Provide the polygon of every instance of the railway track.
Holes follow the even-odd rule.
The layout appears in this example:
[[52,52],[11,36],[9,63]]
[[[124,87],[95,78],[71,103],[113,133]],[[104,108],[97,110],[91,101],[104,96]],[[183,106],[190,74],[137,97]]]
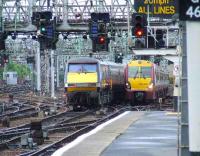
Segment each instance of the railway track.
[[8,112],[3,113],[5,114],[0,115],[0,120],[4,117],[6,116],[11,117],[13,118],[18,116],[24,113],[28,113],[35,110],[35,108],[30,106],[23,106],[25,107],[21,106],[17,107],[19,106],[15,106],[16,110]]
[[[34,118],[38,118],[38,115],[40,111],[43,111],[48,110],[48,106],[42,106],[37,108],[37,107],[30,106],[29,108],[20,109],[20,110],[13,112],[1,115],[0,118],[1,124],[0,122],[0,127],[5,129],[7,127],[15,127],[20,125],[24,123],[30,122],[30,120]],[[9,120],[7,121],[8,123],[6,127],[5,126],[3,123],[6,121],[4,120]]]
[[[30,120],[37,118],[45,118],[45,116],[53,114],[57,114],[57,113],[65,111],[65,107],[63,110],[63,104],[51,99],[51,102],[49,99],[46,101],[40,101],[40,97],[36,97],[34,101],[34,99],[32,100],[23,99],[18,101],[19,102],[5,102],[4,105],[5,105],[3,113],[0,116],[0,126],[1,128],[6,127],[6,126],[2,124],[4,122],[1,122],[7,120],[9,121],[9,125],[7,127],[16,127],[24,123],[30,122]],[[40,114],[40,117],[36,117],[39,116]]]
[[0,88],[0,94],[12,93],[17,94],[24,92],[31,91],[32,88],[31,87],[28,83],[27,85],[5,85],[1,87]]
[[[49,155],[49,150],[55,149],[55,145],[57,150],[60,146],[66,143],[68,143],[80,135],[87,132],[102,123],[121,113],[127,109],[123,108],[118,111],[110,112],[106,114],[102,115],[98,115],[92,111],[82,112],[80,113],[68,112],[68,115],[72,117],[67,118],[62,115],[61,115],[59,120],[54,121],[55,117],[51,117],[52,119],[49,118],[42,121],[42,129],[44,130],[48,129],[48,140],[45,140],[43,144],[37,146],[37,149],[31,149],[27,150],[27,149],[20,148],[20,143],[21,137],[13,138],[10,140],[1,144],[0,143],[0,148],[2,151],[1,155],[5,155],[8,153],[14,152],[11,154],[22,155],[37,155],[41,153],[46,153],[46,155]],[[13,129],[9,131],[5,132],[7,136],[17,134],[21,135],[23,134],[27,134],[27,131],[30,135],[30,127],[23,128],[19,129]],[[16,154],[16,151],[11,150],[14,149],[18,149]]]
[[[49,117],[40,118],[42,125],[43,131],[48,133],[48,138],[45,138],[44,143],[41,145],[30,147],[23,148],[21,145],[21,140],[23,136],[28,135],[31,139],[31,128],[30,120],[34,120],[38,118],[32,118],[28,117],[26,122],[24,121],[16,126],[11,128],[1,129],[0,134],[1,138],[0,147],[0,152],[1,150],[0,156],[11,155],[40,155],[42,156],[49,155],[62,146],[70,142],[79,136],[91,130],[100,124],[119,114],[126,110],[143,111],[151,111],[162,110],[164,111],[172,109],[172,99],[168,99],[160,103],[155,103],[143,104],[132,106],[123,106],[125,108],[121,108],[122,106],[117,106],[110,107],[100,116],[93,111],[79,112],[73,112],[69,111],[61,112],[55,115],[47,116]],[[46,105],[44,101],[43,102],[39,101],[40,105],[44,107],[44,106],[49,107],[55,105],[55,101]],[[26,112],[31,109],[35,108],[37,102],[34,102],[32,106],[33,108],[28,108],[20,110]]]
[[95,128],[99,125],[113,118],[127,110],[127,108],[123,108],[117,111],[106,115],[97,120],[93,120],[95,121],[89,124],[84,125],[83,127],[68,135],[67,136],[44,148],[29,155],[32,156],[45,156],[50,155],[55,151],[64,145],[72,141],[82,134],[86,133]]
[[[17,140],[19,144],[20,139],[20,135],[24,134],[30,131],[31,130],[30,127],[31,126],[30,122],[16,127],[1,130],[1,140],[0,149],[5,149],[8,144],[12,144],[14,142],[15,145]],[[65,112],[53,116],[47,117],[43,119],[41,119],[42,125],[44,130],[45,129],[51,129],[59,126],[59,124],[62,124],[66,122],[70,122],[72,120],[77,120],[77,119],[82,117],[86,115],[88,115],[89,112],[74,113],[75,112]],[[16,137],[17,136],[19,137]]]
[[164,100],[159,101],[161,102],[159,103],[160,102],[148,103],[139,103],[131,107],[131,110],[138,111],[173,111],[173,100],[172,98],[168,98]]

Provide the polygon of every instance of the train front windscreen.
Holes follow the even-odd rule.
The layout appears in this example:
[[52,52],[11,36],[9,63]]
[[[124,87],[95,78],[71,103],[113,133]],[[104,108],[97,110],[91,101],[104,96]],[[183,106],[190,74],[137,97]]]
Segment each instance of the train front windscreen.
[[128,70],[128,77],[131,78],[150,78],[151,76],[151,67],[137,66],[130,66]]
[[69,64],[68,72],[81,73],[90,73],[97,72],[97,65],[95,64]]

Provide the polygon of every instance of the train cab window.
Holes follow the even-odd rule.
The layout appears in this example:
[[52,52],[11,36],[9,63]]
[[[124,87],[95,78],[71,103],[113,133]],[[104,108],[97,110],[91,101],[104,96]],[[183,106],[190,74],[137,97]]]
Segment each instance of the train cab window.
[[72,72],[81,72],[82,71],[82,67],[81,64],[69,64],[69,69],[68,67],[69,70],[67,71]]
[[150,78],[151,76],[151,67],[141,67],[141,77]]
[[95,64],[69,64],[69,66],[68,71],[71,72],[85,72],[83,73],[88,72],[96,72],[97,70],[97,65]]
[[133,66],[135,67],[131,66],[128,68],[128,77],[137,78],[139,77],[139,67],[137,67]]
[[97,65],[95,64],[85,64],[83,65],[82,66],[82,72],[96,72],[97,70]]

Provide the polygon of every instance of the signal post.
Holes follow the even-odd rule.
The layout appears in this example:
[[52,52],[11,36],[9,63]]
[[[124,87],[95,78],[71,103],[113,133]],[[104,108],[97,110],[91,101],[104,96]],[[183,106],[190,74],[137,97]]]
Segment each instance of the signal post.
[[[50,82],[49,84],[49,82],[51,78],[51,97],[55,97],[54,88],[54,51],[56,48],[56,43],[58,39],[58,35],[56,32],[56,22],[55,17],[53,20],[52,17],[52,12],[50,11],[43,11],[41,12],[33,12],[32,23],[33,24],[37,26],[37,32],[38,40],[40,44],[40,50],[43,52],[37,52],[37,74],[38,74],[37,78],[38,82],[37,89],[40,93],[41,90],[43,93],[49,93]],[[51,70],[50,78],[49,76],[49,66]],[[39,82],[43,79],[44,83]],[[38,77],[40,77],[40,74],[43,78],[42,79]],[[43,70],[44,71],[40,72],[40,67],[42,71]],[[41,56],[44,58],[43,59],[39,57]],[[44,60],[42,61],[40,63],[40,60]],[[42,69],[41,67],[42,65]]]

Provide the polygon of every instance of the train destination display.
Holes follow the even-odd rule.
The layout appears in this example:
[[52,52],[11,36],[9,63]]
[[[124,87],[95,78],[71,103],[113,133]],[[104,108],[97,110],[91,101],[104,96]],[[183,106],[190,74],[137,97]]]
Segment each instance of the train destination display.
[[146,14],[150,13],[148,14],[151,16],[156,17],[167,18],[171,18],[174,14],[178,13],[178,0],[135,0],[134,7],[137,13]]

